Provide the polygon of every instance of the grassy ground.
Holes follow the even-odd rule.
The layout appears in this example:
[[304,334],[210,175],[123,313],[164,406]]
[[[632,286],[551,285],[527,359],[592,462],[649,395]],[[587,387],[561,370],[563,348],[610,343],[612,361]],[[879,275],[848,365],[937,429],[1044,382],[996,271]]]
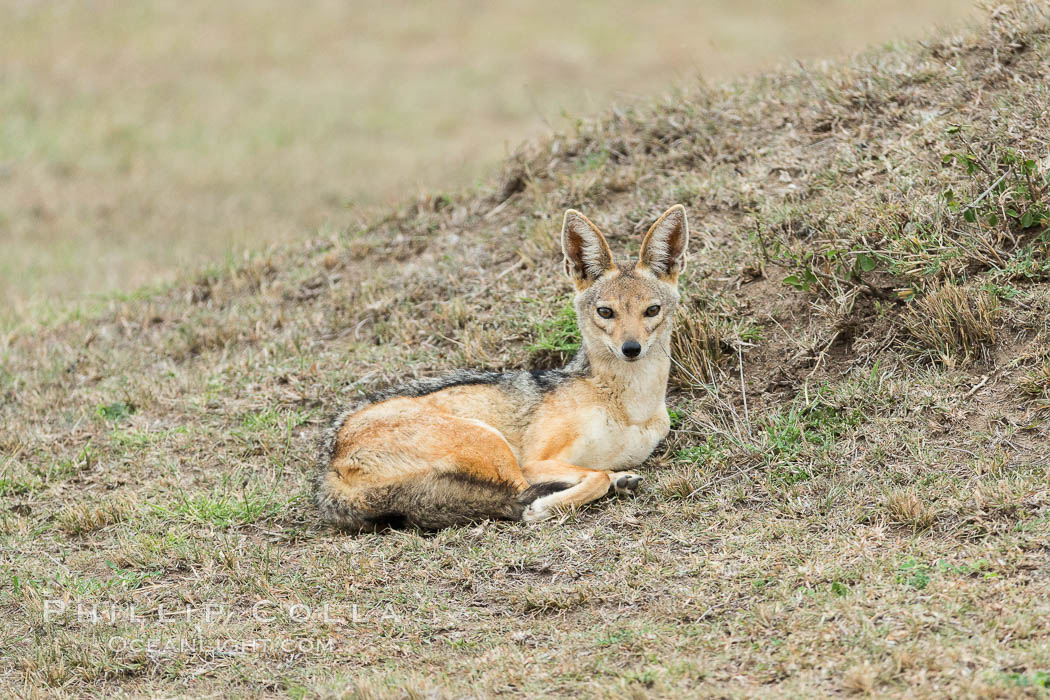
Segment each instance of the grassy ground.
[[420,191],[456,191],[490,169],[519,141],[570,123],[561,116],[593,112],[616,97],[658,94],[674,79],[691,82],[697,71],[709,79],[766,67],[799,57],[822,57],[900,36],[917,36],[937,22],[952,23],[965,13],[970,0],[928,0],[917,7],[907,0],[837,0],[825,3],[815,19],[808,0],[609,2],[406,2],[173,2],[165,0],[42,3],[4,0],[0,2],[0,298],[0,327],[39,316],[82,295],[170,282],[183,270],[323,228],[334,231],[361,221]]
[[[376,223],[256,255],[34,330],[0,336],[0,680],[8,694],[365,697],[407,696],[770,697],[852,694],[918,697],[1035,697],[1050,686],[1050,258],[1047,125],[1050,21],[1044,4],[1000,6],[972,33],[872,51],[847,64],[793,69],[725,87],[690,89],[649,106],[626,107],[520,152],[476,191],[422,196]],[[319,525],[307,501],[316,435],[326,412],[366,389],[456,366],[548,366],[574,342],[553,234],[567,205],[591,213],[619,249],[633,248],[653,216],[677,200],[688,205],[694,229],[672,388],[673,433],[644,467],[646,492],[635,501],[606,501],[535,527],[492,523],[426,535],[408,532],[346,537]]]

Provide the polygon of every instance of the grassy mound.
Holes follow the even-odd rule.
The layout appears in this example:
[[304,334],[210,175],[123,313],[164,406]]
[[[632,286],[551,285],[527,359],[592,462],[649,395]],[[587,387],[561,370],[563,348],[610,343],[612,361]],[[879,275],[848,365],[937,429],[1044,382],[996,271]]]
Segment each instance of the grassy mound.
[[[371,227],[260,254],[170,287],[115,300],[96,313],[0,338],[0,535],[3,577],[0,682],[15,692],[307,695],[804,695],[845,692],[941,696],[1026,694],[1050,683],[1050,321],[1050,158],[1047,147],[1050,16],[1039,2],[1000,6],[970,35],[874,51],[846,65],[788,71],[721,88],[702,87],[647,107],[625,107],[570,134],[525,147],[484,190],[423,198]],[[317,525],[306,496],[322,416],[359,392],[455,366],[542,367],[562,362],[576,343],[554,235],[566,206],[591,213],[618,250],[636,250],[645,225],[675,201],[687,204],[694,229],[672,385],[673,435],[645,467],[646,493],[634,502],[606,501],[537,527],[490,523],[426,536],[401,532],[347,538]]]

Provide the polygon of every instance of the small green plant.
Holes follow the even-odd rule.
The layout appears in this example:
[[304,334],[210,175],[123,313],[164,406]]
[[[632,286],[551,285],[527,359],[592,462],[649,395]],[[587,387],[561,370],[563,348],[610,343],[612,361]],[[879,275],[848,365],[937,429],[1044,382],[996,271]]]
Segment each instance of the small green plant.
[[758,325],[747,325],[739,331],[739,336],[742,341],[754,343],[765,339],[765,331],[763,327]]
[[773,481],[785,486],[789,486],[798,483],[807,481],[814,476],[808,468],[791,465],[783,467],[775,467],[770,472],[770,476]]
[[1021,248],[1010,258],[996,277],[1010,281],[1041,282],[1050,279],[1050,229],[1043,232],[1031,243]]
[[621,645],[629,642],[633,639],[635,635],[633,631],[628,629],[621,629],[611,631],[603,637],[595,640],[596,647],[605,647]]
[[960,166],[974,181],[977,188],[981,189],[990,178],[995,180],[967,203],[950,187],[941,193],[949,210],[961,216],[965,222],[984,227],[993,228],[1010,218],[1022,229],[1050,226],[1050,210],[1044,200],[1050,178],[1039,173],[1038,164],[1034,159],[1026,158],[1014,149],[1006,148],[999,153],[997,160],[992,153],[992,161],[977,154],[962,134],[960,126],[951,126],[947,133],[958,136],[965,148],[945,154],[942,159],[943,164]]
[[[855,289],[885,299],[894,299],[894,294],[872,284],[865,276],[884,268],[888,269],[892,261],[880,251],[873,250],[863,237],[855,241],[841,237],[834,232],[821,230],[824,222],[812,222],[801,217],[799,212],[790,210],[782,213],[780,220],[764,231],[761,224],[755,235],[763,260],[789,272],[782,280],[783,284],[803,292],[820,292],[834,297]],[[803,230],[808,237],[818,235],[817,240],[807,240],[805,245],[800,245],[796,237]]]
[[106,584],[112,589],[119,589],[125,591],[131,591],[139,588],[148,580],[164,575],[164,570],[139,571],[132,569],[123,569],[112,562],[107,560],[105,564],[115,573]]
[[579,167],[580,171],[588,171],[600,169],[608,160],[610,155],[608,149],[603,149],[589,153],[579,162]]
[[1050,672],[1041,670],[1030,673],[1025,673],[1015,672],[1002,674],[1003,680],[1009,685],[1020,687],[1045,688],[1050,688]]
[[914,559],[909,559],[898,567],[897,581],[916,590],[922,590],[926,588],[930,582],[930,567],[918,560]]
[[997,578],[998,574],[994,571],[990,571],[990,563],[984,559],[971,564],[965,562],[956,564],[943,560],[936,561],[936,567],[939,573],[946,575],[954,575],[970,577],[981,577],[987,579]]
[[822,285],[829,290],[833,287],[867,286],[861,274],[874,271],[879,266],[879,260],[874,253],[853,251],[837,248],[830,248],[823,251],[821,257],[804,255],[800,263],[801,269],[783,279],[783,284],[802,291],[810,291]]
[[683,419],[683,415],[678,411],[674,409],[668,409],[668,415],[670,423],[670,428],[673,430],[677,429],[681,424]]
[[624,673],[623,678],[628,683],[636,683],[646,687],[652,687],[656,681],[656,675],[654,671],[647,669],[642,671],[629,670]]
[[96,414],[104,420],[112,422],[120,422],[126,420],[135,413],[136,409],[134,405],[124,401],[120,401],[109,404],[97,406]]
[[141,448],[150,444],[153,438],[149,432],[133,430],[119,430],[115,429],[109,435],[110,439],[113,444],[121,447],[136,448]]

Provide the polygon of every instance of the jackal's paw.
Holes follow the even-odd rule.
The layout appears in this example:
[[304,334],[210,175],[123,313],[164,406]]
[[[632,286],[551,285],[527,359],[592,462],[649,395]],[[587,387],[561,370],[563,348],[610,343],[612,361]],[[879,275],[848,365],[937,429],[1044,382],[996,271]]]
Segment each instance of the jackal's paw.
[[538,499],[526,507],[522,514],[521,521],[528,523],[534,523],[549,519],[555,514],[553,508],[540,503],[543,499]]
[[633,496],[637,495],[642,477],[630,472],[614,472],[610,474],[610,491],[618,496]]

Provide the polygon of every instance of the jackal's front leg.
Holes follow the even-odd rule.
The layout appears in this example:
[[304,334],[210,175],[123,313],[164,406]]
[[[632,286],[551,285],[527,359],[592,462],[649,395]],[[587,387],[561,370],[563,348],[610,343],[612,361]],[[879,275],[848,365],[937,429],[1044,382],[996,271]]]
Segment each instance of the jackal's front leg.
[[522,465],[522,473],[531,485],[547,483],[564,484],[564,488],[537,499],[527,507],[522,519],[527,522],[535,522],[552,517],[558,509],[579,506],[595,500],[609,492],[612,485],[609,473],[577,466],[558,460],[543,460]]

